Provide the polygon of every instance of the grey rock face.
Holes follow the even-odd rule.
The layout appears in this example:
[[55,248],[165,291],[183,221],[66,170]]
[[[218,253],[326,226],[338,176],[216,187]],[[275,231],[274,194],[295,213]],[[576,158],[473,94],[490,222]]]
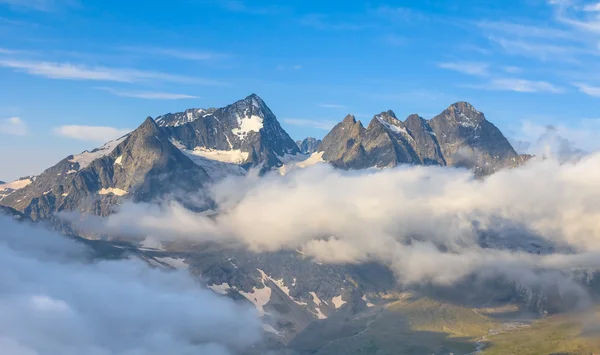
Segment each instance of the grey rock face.
[[467,102],[456,102],[439,115],[430,120],[430,124],[437,137],[442,152],[448,165],[471,168],[479,175],[487,175],[499,169],[519,160],[519,156],[497,127],[485,119],[484,115]]
[[503,168],[519,166],[528,160],[530,156],[518,155],[497,127],[485,119],[484,115],[467,102],[459,102],[452,105],[439,115],[428,121],[416,115],[411,115],[403,122],[397,119],[391,110],[375,116],[366,129],[352,116],[348,116],[325,137],[319,148],[323,153],[323,159],[340,168],[347,169],[357,169],[371,167],[390,167],[402,164],[444,165],[470,168],[479,176],[487,175]]
[[275,116],[260,97],[254,94],[223,108],[215,109],[192,109],[181,113],[159,116],[156,121],[165,131],[168,136],[177,141],[190,150],[199,147],[217,150],[238,150],[249,154],[242,165],[247,168],[254,166],[261,166],[266,169],[281,166],[283,162],[278,158],[288,154],[296,154],[300,152],[299,148],[280,125]]
[[415,149],[425,165],[447,165],[445,160],[435,133],[427,120],[417,115],[414,114],[409,116],[404,122],[405,126],[410,133],[415,143]]
[[311,154],[317,151],[318,147],[321,142],[321,140],[312,137],[308,137],[303,140],[296,141],[296,143],[300,150],[302,154]]
[[334,166],[345,169],[360,169],[368,166],[368,164],[365,150],[361,143],[365,133],[365,129],[360,121],[356,121],[355,116],[347,115],[342,122],[337,124],[324,138],[319,146],[318,150],[323,152],[323,159],[329,162]]
[[196,191],[210,180],[204,170],[195,164],[170,142],[168,138],[150,117],[140,127],[131,133],[96,150],[68,157],[42,173],[29,185],[9,195],[2,200],[2,204],[23,212],[34,220],[52,218],[55,212],[68,211],[76,211],[103,216],[110,214],[117,203],[124,198],[130,198],[136,201],[147,201],[169,193]]

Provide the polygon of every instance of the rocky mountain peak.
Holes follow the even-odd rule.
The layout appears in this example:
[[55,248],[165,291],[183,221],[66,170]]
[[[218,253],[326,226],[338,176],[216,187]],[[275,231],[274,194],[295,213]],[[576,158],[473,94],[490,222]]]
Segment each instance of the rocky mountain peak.
[[442,114],[446,118],[455,120],[462,125],[468,127],[475,126],[485,120],[484,114],[473,107],[470,103],[461,101],[462,102],[457,102],[448,107]]
[[354,115],[349,114],[343,119],[342,123],[345,125],[353,125],[357,123],[357,122]]
[[152,117],[148,116],[144,121],[135,131],[142,131],[159,134],[161,131],[158,125]]
[[397,118],[395,114],[392,110],[388,110],[377,115],[375,115],[370,124],[368,129],[372,129],[381,124],[385,129],[394,133],[403,133],[407,134],[407,132],[404,124]]

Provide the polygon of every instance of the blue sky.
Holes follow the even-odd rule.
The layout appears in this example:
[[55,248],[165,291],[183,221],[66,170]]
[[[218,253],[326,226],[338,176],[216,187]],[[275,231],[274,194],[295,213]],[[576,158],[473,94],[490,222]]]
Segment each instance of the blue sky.
[[0,151],[0,181],[39,172],[69,154],[92,148],[140,124],[145,117],[197,107],[221,107],[254,92],[264,99],[294,139],[310,136],[322,137],[333,124],[350,112],[366,123],[376,113],[392,108],[400,118],[416,112],[428,119],[459,99],[470,102],[514,140],[532,142],[552,124],[561,135],[587,150],[597,149],[600,141],[600,8],[596,1],[558,0],[439,0],[371,2],[355,1],[336,2],[319,1],[183,0],[138,2],[106,0],[0,0]]

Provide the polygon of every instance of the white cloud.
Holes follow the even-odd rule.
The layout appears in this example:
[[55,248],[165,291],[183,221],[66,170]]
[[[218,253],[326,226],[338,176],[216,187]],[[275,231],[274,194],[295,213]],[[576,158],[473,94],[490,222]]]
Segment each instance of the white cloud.
[[31,10],[47,12],[55,9],[59,6],[72,6],[78,3],[74,0],[12,0],[0,0],[0,5],[4,4],[19,8],[27,9]]
[[575,58],[577,54],[588,54],[591,52],[584,48],[552,43],[526,41],[522,39],[509,39],[491,36],[487,38],[504,49],[503,50],[509,54],[538,59],[542,61],[547,61],[568,62],[575,63],[579,61]]
[[[452,285],[471,275],[493,280],[503,279],[530,287],[564,287],[567,293],[573,292],[584,303],[588,293],[570,278],[569,271],[575,269],[600,269],[600,187],[595,182],[600,179],[600,153],[581,158],[578,162],[560,163],[555,159],[534,160],[524,167],[499,172],[482,180],[475,180],[467,170],[438,167],[406,166],[393,169],[375,169],[363,171],[338,171],[325,164],[293,171],[284,176],[275,173],[260,177],[252,175],[220,182],[209,193],[219,207],[219,213],[209,218],[190,211],[175,203],[153,206],[134,204],[123,206],[121,212],[102,220],[102,230],[154,236],[166,240],[180,239],[197,242],[241,243],[255,251],[301,250],[305,255],[324,263],[358,263],[377,260],[393,269],[401,282],[406,284],[425,283]],[[555,254],[543,255],[551,250]]]
[[478,27],[487,31],[501,33],[505,35],[510,34],[521,38],[526,37],[534,37],[546,39],[555,39],[559,38],[564,39],[572,39],[573,37],[572,33],[566,30],[551,27],[530,25],[511,22],[495,21],[481,21],[476,23]]
[[259,342],[262,330],[257,312],[248,304],[236,303],[201,286],[184,271],[169,271],[151,268],[139,259],[95,262],[88,257],[94,252],[85,246],[60,235],[29,226],[2,216],[0,222],[3,232],[0,236],[0,269],[10,271],[11,277],[0,277],[0,343],[3,353],[25,355],[43,354],[52,355],[104,354],[109,355],[142,354],[151,355],[170,354],[232,355],[250,347]]
[[590,4],[586,5],[583,7],[583,11],[590,12],[600,12],[600,3],[593,3],[595,4]]
[[182,94],[161,92],[143,91],[126,91],[118,90],[113,88],[105,87],[99,87],[95,89],[97,89],[105,91],[118,96],[135,98],[146,99],[172,100],[183,99],[193,99],[200,98],[197,96]]
[[324,103],[326,104],[320,104],[317,106],[323,108],[340,109],[344,109],[348,107],[346,105],[338,104],[330,104]]
[[329,130],[338,123],[336,121],[328,120],[320,120],[306,119],[288,118],[284,118],[283,121],[284,122],[291,125],[303,127],[308,127],[326,130]]
[[545,81],[535,81],[523,79],[509,78],[497,78],[489,81],[488,83],[479,85],[463,85],[463,87],[468,87],[480,89],[499,91],[511,91],[525,93],[563,93],[563,89]]
[[82,65],[67,63],[47,62],[9,59],[0,59],[0,67],[4,67],[27,73],[31,75],[41,76],[53,79],[102,81],[124,82],[128,83],[150,81],[163,81],[183,83],[193,83],[205,85],[223,85],[222,82],[206,79],[149,71],[144,71],[133,69],[114,68],[104,67],[93,67]]
[[596,97],[600,97],[600,87],[593,86],[582,83],[574,83],[573,85],[578,88],[580,92],[587,94],[587,95]]
[[149,47],[125,47],[124,50],[139,53],[149,54],[156,55],[160,55],[179,59],[197,61],[202,61],[227,57],[227,55],[225,54],[208,51],[199,51],[184,49],[171,48]]
[[105,142],[115,139],[131,132],[131,129],[121,129],[112,127],[100,126],[69,125],[68,125],[67,125],[54,128],[54,132],[59,135],[72,139],[88,141]]
[[21,118],[17,117],[12,117],[4,119],[0,119],[0,134],[23,136],[27,134],[28,130],[27,125],[23,122]]
[[485,63],[477,62],[444,62],[442,63],[438,63],[438,67],[445,69],[453,70],[461,73],[470,75],[479,76],[484,76],[488,75],[489,64]]
[[529,153],[540,155],[553,155],[564,156],[569,155],[571,151],[579,154],[582,150],[588,152],[593,152],[600,151],[600,119],[596,118],[579,119],[577,120],[570,118],[569,125],[559,124],[551,125],[543,124],[531,119],[523,120],[520,127],[517,130],[518,134],[515,138],[521,141],[528,142],[530,146],[528,150]]

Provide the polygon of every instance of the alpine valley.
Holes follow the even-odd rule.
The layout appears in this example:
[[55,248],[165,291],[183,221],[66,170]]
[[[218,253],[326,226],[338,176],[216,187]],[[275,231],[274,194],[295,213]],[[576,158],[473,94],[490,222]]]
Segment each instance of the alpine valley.
[[[376,114],[366,125],[349,114],[321,139],[308,138],[295,142],[279,123],[275,115],[258,95],[253,94],[223,108],[191,108],[184,111],[146,118],[137,129],[98,148],[68,156],[40,174],[0,184],[0,203],[3,212],[22,222],[42,224],[90,246],[100,259],[140,258],[155,268],[186,269],[200,283],[225,297],[253,304],[262,320],[266,341],[244,351],[250,354],[263,354],[269,351],[285,354],[488,354],[538,354],[539,344],[548,341],[543,353],[582,354],[600,344],[597,338],[591,340],[568,335],[581,327],[573,313],[564,310],[565,294],[559,289],[551,290],[499,278],[483,280],[465,278],[454,285],[404,284],[392,269],[374,259],[356,263],[322,263],[307,257],[299,250],[253,250],[234,243],[174,241],[151,244],[109,231],[81,228],[75,216],[90,216],[100,219],[116,214],[124,204],[159,204],[173,200],[192,213],[219,216],[220,206],[210,197],[196,198],[216,183],[234,177],[253,175],[260,179],[271,174],[285,175],[298,170],[328,164],[346,172],[382,170],[408,166],[433,166],[450,171],[470,169],[474,181],[488,179],[498,172],[527,165],[532,156],[518,154],[501,131],[468,102],[456,102],[432,119],[426,119],[414,114],[401,121],[391,110]],[[531,235],[500,243],[487,228],[479,237],[481,247],[517,250],[536,255],[552,254],[556,246]],[[597,270],[587,270],[572,276],[596,297],[600,295]],[[511,338],[524,335],[532,343],[529,348],[510,350]],[[485,350],[487,342],[495,339],[497,344]]]

